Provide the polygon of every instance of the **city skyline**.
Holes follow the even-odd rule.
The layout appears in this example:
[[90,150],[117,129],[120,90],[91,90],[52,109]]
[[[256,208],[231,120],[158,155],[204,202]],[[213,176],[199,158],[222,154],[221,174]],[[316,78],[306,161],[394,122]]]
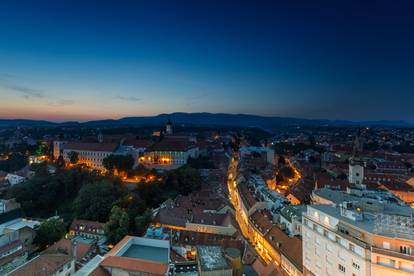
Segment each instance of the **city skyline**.
[[149,2],[75,1],[14,1],[0,3],[0,118],[43,119],[53,121],[89,120],[154,115],[162,113],[185,112],[238,113],[316,119],[373,120],[402,120],[414,123],[414,113],[410,112],[414,94],[413,68],[414,20],[410,13],[412,5],[401,1],[392,5],[385,1],[334,3],[322,1],[311,4],[304,1],[289,3],[265,1],[259,3],[210,1],[206,3],[154,1]]

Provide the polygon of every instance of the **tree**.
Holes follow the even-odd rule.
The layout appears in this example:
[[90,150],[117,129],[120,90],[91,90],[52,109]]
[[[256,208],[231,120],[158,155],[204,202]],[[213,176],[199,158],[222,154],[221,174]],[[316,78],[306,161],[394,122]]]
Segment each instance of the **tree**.
[[291,169],[293,168],[289,166],[285,166],[281,168],[279,172],[281,173],[284,178],[293,178],[295,177],[295,173],[293,169]]
[[139,194],[135,191],[136,192],[130,192],[118,200],[117,204],[116,205],[120,207],[126,211],[129,217],[130,223],[130,224],[129,228],[130,232],[134,232],[135,227],[134,222],[135,217],[143,213],[146,209],[146,205],[144,201],[140,198]]
[[150,222],[152,221],[152,210],[147,208],[143,214],[143,215],[135,217],[135,234],[139,235],[143,235]]
[[103,159],[103,165],[107,170],[112,172],[116,169],[118,171],[123,172],[127,172],[131,171],[133,166],[135,162],[133,157],[130,155],[114,155],[112,154],[107,157]]
[[200,189],[202,180],[198,170],[188,166],[184,166],[174,171],[170,171],[167,180],[167,184],[171,186],[179,192],[180,194],[187,195],[192,191]]
[[90,183],[84,186],[80,189],[79,193],[74,202],[73,205],[75,211],[75,215],[80,218],[99,221],[102,222],[106,222],[107,220],[116,195],[112,184],[107,181],[102,181],[100,182]]
[[206,156],[201,156],[197,158],[193,158],[189,157],[187,161],[187,164],[191,167],[197,169],[213,169],[214,167],[214,165],[210,158]]
[[8,172],[13,172],[21,169],[28,164],[27,159],[23,154],[19,153],[12,153],[8,158],[7,160],[0,160],[0,170],[2,170]]
[[68,153],[69,160],[72,165],[73,163],[73,165],[78,163],[79,159],[79,155],[78,152],[72,151]]
[[41,224],[37,232],[37,234],[34,242],[40,246],[42,248],[43,248],[56,242],[62,238],[64,236],[66,232],[66,228],[64,223],[61,219],[57,218],[53,218],[47,220]]
[[59,155],[58,159],[57,159],[56,163],[59,168],[61,168],[65,167],[65,163],[64,159],[62,155]]
[[105,232],[109,242],[114,244],[119,242],[124,236],[128,234],[129,224],[130,224],[128,215],[124,210],[119,207],[115,205],[111,210],[109,220],[105,225]]

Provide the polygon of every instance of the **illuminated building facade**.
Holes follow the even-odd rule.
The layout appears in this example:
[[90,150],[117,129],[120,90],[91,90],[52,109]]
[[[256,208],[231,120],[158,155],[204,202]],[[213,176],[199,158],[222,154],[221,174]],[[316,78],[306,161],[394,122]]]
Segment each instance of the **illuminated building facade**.
[[186,164],[189,158],[197,158],[199,154],[198,147],[187,137],[179,137],[167,136],[147,149],[143,155],[139,159],[139,163],[151,168],[164,169],[175,169],[182,166]]
[[119,146],[117,143],[93,143],[73,142],[69,142],[63,146],[62,155],[66,163],[70,163],[70,153],[74,152],[78,153],[78,163],[84,164],[93,169],[101,170],[105,170],[103,164],[103,160],[110,155],[115,153],[115,152]]
[[303,238],[303,262],[305,275],[389,275],[393,276],[402,275],[414,275],[414,232],[413,211],[407,207],[385,204],[383,211],[378,213],[365,212],[357,203],[344,202],[338,206],[330,205],[314,205],[308,206],[303,218],[302,234]]

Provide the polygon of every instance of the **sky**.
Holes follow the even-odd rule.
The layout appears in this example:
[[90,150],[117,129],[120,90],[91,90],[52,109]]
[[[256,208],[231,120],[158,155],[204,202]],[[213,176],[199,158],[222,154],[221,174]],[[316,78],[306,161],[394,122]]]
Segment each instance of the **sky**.
[[137,1],[19,0],[0,0],[0,118],[25,118],[58,121],[77,120],[81,121],[132,116],[144,116],[175,112],[219,112],[322,119],[372,120],[402,120],[414,122],[414,5],[411,1],[267,1],[193,0]]

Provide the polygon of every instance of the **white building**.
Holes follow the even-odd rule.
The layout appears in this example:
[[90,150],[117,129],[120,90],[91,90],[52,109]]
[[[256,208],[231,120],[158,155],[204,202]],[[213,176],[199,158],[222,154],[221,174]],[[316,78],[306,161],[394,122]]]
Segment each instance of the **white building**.
[[75,142],[70,142],[63,145],[62,155],[66,163],[70,163],[70,153],[74,152],[78,153],[78,163],[82,163],[93,169],[101,170],[105,170],[103,164],[103,160],[110,155],[115,153],[119,146],[119,144],[115,143],[97,143]]
[[279,221],[283,228],[288,232],[289,236],[301,236],[302,232],[302,212],[307,210],[305,205],[285,205],[280,211],[280,216]]
[[165,276],[170,275],[170,251],[171,249],[169,240],[162,240],[152,239],[130,236],[126,236],[106,254],[102,257],[97,255],[83,267],[75,273],[76,276],[91,275],[154,275]]
[[357,185],[361,185],[363,183],[364,177],[364,167],[362,162],[358,162],[354,161],[351,160],[349,164],[349,174],[348,179],[349,183]]
[[8,173],[5,178],[11,186],[13,186],[17,184],[23,183],[26,179],[27,178],[16,174]]
[[414,257],[412,248],[414,248],[414,211],[407,207],[389,204],[384,204],[382,212],[366,212],[359,202],[345,202],[339,205],[309,205],[303,217],[302,235],[303,239],[303,253],[304,275],[342,275],[357,276],[368,275],[383,276],[414,275]]
[[141,156],[139,160],[141,164],[150,168],[162,169],[166,170],[175,169],[182,166],[186,164],[189,158],[197,158],[199,155],[199,150],[195,143],[188,137],[167,136],[147,149],[145,153]]

